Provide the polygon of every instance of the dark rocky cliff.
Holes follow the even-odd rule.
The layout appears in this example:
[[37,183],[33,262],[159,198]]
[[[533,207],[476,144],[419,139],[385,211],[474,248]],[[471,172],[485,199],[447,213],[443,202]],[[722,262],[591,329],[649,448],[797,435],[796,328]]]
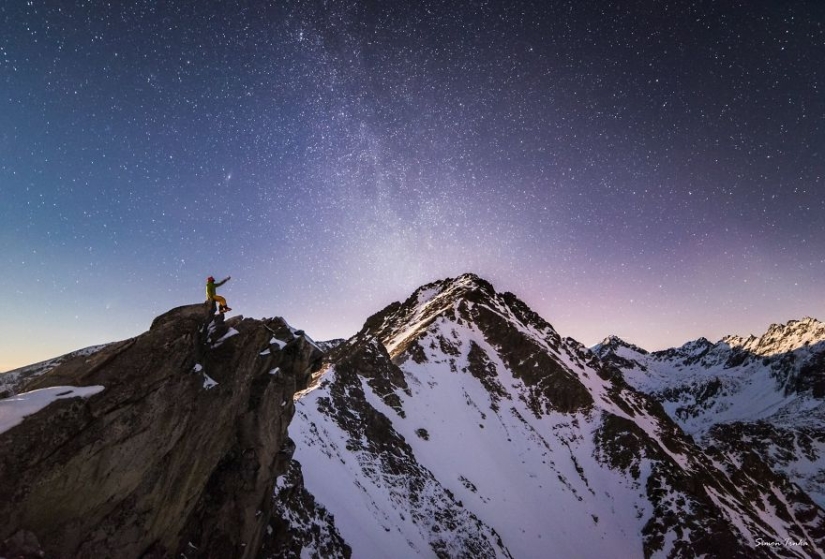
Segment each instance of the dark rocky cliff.
[[23,390],[60,386],[104,386],[102,391],[89,397],[58,400],[0,436],[0,556],[118,558],[167,557],[208,558],[255,557],[271,515],[274,481],[287,468],[294,446],[286,431],[294,412],[293,393],[305,385],[322,352],[299,332],[295,332],[282,319],[257,320],[214,316],[209,304],[178,307],[157,318],[148,332],[135,338],[107,346],[92,355],[72,358],[27,383]]

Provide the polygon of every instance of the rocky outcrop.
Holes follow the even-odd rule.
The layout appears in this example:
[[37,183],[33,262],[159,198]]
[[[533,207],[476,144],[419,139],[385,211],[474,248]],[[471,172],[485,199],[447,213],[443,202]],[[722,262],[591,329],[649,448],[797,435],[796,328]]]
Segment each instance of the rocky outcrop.
[[286,430],[294,411],[293,394],[305,384],[323,353],[309,340],[280,319],[258,320],[214,316],[211,304],[178,307],[157,318],[147,333],[64,361],[55,368],[29,382],[24,391],[55,386],[104,386],[103,390],[87,398],[70,398],[57,401],[0,435],[0,540],[7,555],[31,553],[59,558],[140,557],[256,557],[271,514],[275,477],[287,470],[293,447]]

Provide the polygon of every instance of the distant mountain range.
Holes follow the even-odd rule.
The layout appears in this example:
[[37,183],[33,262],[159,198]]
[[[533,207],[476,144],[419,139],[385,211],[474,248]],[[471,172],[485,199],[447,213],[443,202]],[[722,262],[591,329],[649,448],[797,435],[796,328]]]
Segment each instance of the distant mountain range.
[[[653,354],[612,336],[592,349],[564,337],[512,293],[501,293],[473,273],[428,284],[370,317],[353,338],[320,344],[278,319],[261,320],[215,317],[207,305],[184,306],[158,318],[148,333],[132,340],[94,348],[0,376],[0,431],[4,415],[13,419],[0,435],[0,555],[62,557],[455,557],[526,558],[543,557],[822,557],[825,549],[825,325],[811,318],[773,327],[761,338],[728,337],[715,344],[703,339]],[[53,387],[54,402],[34,410],[31,389]]]
[[825,507],[825,325],[812,317],[780,325],[772,325],[763,336],[746,338],[729,336],[716,343],[701,339],[670,350],[650,353],[614,337],[593,348],[602,360],[619,368],[630,385],[660,401],[671,417],[704,448],[734,456],[740,462],[755,455],[805,490],[820,507]]

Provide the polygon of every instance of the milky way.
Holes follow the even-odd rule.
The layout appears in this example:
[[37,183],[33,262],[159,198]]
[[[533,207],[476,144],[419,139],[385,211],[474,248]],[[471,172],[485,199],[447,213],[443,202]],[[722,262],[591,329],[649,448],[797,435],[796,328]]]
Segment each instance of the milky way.
[[201,301],[205,276],[233,276],[221,290],[237,313],[258,317],[280,315],[318,339],[353,335],[366,317],[427,281],[473,271],[519,296],[563,333],[590,345],[611,333],[653,350],[700,336],[759,333],[771,323],[822,313],[825,266],[825,197],[825,5],[821,2],[596,2],[305,2],[42,2],[34,0],[0,5],[0,262],[7,317],[0,328],[0,370],[142,332],[156,315],[175,306]]

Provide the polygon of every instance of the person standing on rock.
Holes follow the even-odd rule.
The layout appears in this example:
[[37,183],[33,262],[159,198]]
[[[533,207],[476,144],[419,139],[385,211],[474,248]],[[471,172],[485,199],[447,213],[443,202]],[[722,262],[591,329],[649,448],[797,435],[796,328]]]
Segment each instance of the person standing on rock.
[[216,288],[222,285],[232,278],[229,276],[219,282],[215,283],[214,277],[210,276],[207,278],[206,289],[207,301],[217,301],[219,305],[219,311],[221,314],[233,310],[227,306],[226,298],[216,294]]

